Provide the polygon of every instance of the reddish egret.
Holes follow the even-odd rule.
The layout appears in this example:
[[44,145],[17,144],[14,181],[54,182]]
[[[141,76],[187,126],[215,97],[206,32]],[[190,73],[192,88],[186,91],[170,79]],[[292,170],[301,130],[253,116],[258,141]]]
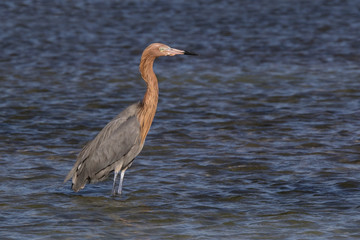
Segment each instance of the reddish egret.
[[158,83],[157,78],[153,70],[153,63],[156,58],[162,56],[172,56],[181,54],[188,55],[197,55],[186,51],[175,49],[160,43],[153,43],[144,50],[141,59],[139,68],[142,77],[147,84],[147,89],[142,101],[131,105],[119,114],[102,129],[94,139],[85,145],[79,154],[76,162],[64,181],[65,182],[72,178],[72,189],[76,192],[84,188],[87,183],[95,183],[106,179],[110,173],[114,171],[114,176],[112,194],[116,196],[116,178],[120,172],[120,179],[117,194],[121,194],[123,180],[125,172],[131,165],[133,161],[142,149],[156,111],[158,100]]

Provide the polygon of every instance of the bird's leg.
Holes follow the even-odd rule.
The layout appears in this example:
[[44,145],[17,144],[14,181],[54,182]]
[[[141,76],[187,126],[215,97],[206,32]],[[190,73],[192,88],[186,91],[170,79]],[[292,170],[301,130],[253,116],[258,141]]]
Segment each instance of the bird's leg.
[[113,184],[112,195],[115,196],[116,194],[115,188],[116,186],[116,179],[118,175],[118,174],[119,173],[114,171],[114,177]]
[[118,195],[121,195],[122,189],[123,180],[125,173],[125,172],[127,168],[122,170],[121,169],[120,175],[120,179],[119,183],[118,192],[117,190]]

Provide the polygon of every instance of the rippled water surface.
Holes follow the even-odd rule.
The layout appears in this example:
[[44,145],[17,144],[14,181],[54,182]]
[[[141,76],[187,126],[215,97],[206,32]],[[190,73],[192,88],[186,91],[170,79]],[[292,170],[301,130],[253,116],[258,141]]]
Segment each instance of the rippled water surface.
[[[307,239],[360,239],[360,60],[359,48],[360,30],[360,3],[356,1],[229,1],[94,1],[9,1],[0,2],[0,144],[0,239]],[[142,50],[151,42],[163,42],[171,46],[196,52],[200,55],[158,59],[154,66],[159,79],[160,95],[158,110],[143,150],[125,176],[124,194],[120,197],[111,197],[112,178],[99,184],[89,185],[78,193],[71,192],[70,183],[63,185],[62,181],[73,165],[82,146],[94,137],[101,128],[126,106],[141,99],[146,88],[137,71]]]

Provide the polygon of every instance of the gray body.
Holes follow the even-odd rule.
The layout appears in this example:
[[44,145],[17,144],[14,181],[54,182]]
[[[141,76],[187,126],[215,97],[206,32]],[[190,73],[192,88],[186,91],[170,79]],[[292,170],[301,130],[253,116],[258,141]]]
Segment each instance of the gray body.
[[[88,183],[93,183],[105,180],[113,170],[115,172],[114,181],[119,171],[123,175],[126,169],[130,167],[135,157],[139,154],[143,147],[140,136],[140,125],[137,116],[140,109],[140,102],[132,104],[119,114],[103,128],[93,140],[87,143],[79,154],[76,162],[72,169],[67,176],[65,180],[66,181],[72,178],[72,189],[75,191],[79,191]],[[122,180],[119,186],[119,191],[121,191]],[[115,186],[113,186],[113,191],[114,193]]]

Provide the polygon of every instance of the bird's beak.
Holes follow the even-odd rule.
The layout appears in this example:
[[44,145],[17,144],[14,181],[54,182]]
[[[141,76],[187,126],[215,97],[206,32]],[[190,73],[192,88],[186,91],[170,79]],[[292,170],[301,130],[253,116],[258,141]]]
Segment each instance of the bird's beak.
[[198,55],[194,53],[193,53],[183,50],[181,50],[173,48],[169,48],[167,51],[167,55],[169,56],[180,55],[178,54],[187,55]]

